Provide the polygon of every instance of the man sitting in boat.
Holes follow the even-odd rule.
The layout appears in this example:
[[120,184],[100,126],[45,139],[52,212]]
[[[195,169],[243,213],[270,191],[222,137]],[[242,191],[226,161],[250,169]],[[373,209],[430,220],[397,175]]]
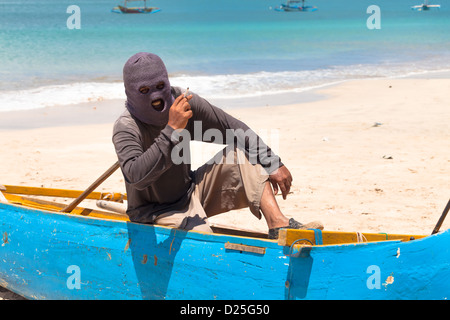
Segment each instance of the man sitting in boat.
[[[323,228],[320,223],[302,224],[292,218],[288,219],[280,210],[274,195],[280,190],[285,200],[292,184],[292,177],[289,171],[282,163],[277,155],[246,125],[210,103],[196,94],[184,95],[180,88],[170,86],[167,70],[162,60],[156,55],[149,53],[136,53],[126,63],[123,70],[123,76],[126,95],[126,109],[114,124],[113,141],[125,180],[128,203],[127,214],[132,222],[163,225],[172,227],[212,233],[207,218],[230,210],[248,207],[253,214],[260,219],[262,211],[269,229],[268,237],[276,240],[280,228],[306,229],[311,228]],[[226,144],[231,141],[217,141],[219,136],[223,138],[231,136],[238,144],[227,147],[213,159],[195,171],[191,171],[189,155],[189,140],[195,140]]]

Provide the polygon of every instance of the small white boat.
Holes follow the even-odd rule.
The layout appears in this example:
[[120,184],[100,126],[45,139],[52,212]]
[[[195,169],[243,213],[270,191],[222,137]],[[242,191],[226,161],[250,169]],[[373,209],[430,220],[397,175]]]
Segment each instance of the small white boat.
[[429,0],[423,0],[425,1],[424,3],[420,5],[412,6],[411,9],[415,11],[428,11],[432,9],[440,9],[440,5],[437,4],[433,5],[428,4]]

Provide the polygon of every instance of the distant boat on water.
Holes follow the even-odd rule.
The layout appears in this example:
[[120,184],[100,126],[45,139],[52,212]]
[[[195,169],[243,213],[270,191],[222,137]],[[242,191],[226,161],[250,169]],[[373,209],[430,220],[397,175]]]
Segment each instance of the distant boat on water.
[[278,7],[275,8],[276,11],[297,12],[312,12],[317,10],[317,7],[313,6],[305,6],[305,0],[287,0],[286,4],[282,4]]
[[113,8],[111,11],[115,13],[155,13],[160,11],[162,10],[156,7],[147,7],[147,2],[146,0],[142,1],[144,2],[144,6],[142,7],[128,7],[128,2],[136,1],[140,1],[138,0],[125,0],[123,6],[119,5]]
[[428,4],[429,0],[423,0],[425,1],[424,3],[420,5],[412,6],[411,9],[415,11],[428,11],[432,9],[440,9],[440,5],[436,4],[437,5],[432,5]]

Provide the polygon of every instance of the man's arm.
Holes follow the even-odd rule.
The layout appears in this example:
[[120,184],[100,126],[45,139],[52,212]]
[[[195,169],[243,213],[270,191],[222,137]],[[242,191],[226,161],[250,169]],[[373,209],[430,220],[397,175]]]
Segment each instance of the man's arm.
[[[191,123],[191,135],[194,139],[205,141],[205,131],[212,129],[220,130],[224,141],[212,141],[216,143],[230,144],[229,138],[232,132],[233,140],[233,144],[245,151],[250,160],[255,159],[259,164],[265,168],[274,189],[274,193],[277,194],[280,188],[284,199],[285,199],[291,188],[292,177],[289,171],[283,164],[280,159],[264,142],[260,137],[243,122],[233,117],[221,109],[212,105],[206,100],[195,94],[194,93],[191,102],[193,113],[193,121]],[[201,138],[197,133],[199,128],[195,128],[196,121],[201,121]]]
[[287,167],[283,165],[280,167],[271,174],[269,175],[269,179],[272,185],[274,192],[275,196],[278,192],[278,186],[281,190],[281,192],[284,200],[285,200],[292,184],[293,179],[291,174],[290,171],[286,168]]
[[166,126],[148,149],[144,150],[138,133],[129,127],[120,123],[115,125],[113,137],[113,141],[123,174],[128,183],[140,190],[147,188],[152,183],[173,164],[170,159],[171,151],[177,142],[172,141],[171,137],[174,130],[170,126]]
[[258,135],[243,122],[233,117],[221,109],[212,105],[206,100],[195,94],[190,103],[192,107],[193,114],[193,118],[188,128],[191,132],[191,137],[195,140],[231,145],[245,151],[250,162],[254,164],[258,163],[264,167],[268,173],[272,173],[282,165],[280,158],[265,143]]

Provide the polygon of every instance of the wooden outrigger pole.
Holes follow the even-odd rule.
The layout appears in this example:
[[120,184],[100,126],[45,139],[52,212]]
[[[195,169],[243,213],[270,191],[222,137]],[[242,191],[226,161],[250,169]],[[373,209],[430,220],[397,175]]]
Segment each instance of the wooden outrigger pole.
[[68,213],[72,211],[80,203],[92,192],[103,182],[117,170],[120,166],[119,162],[118,161],[114,164],[104,173],[92,184],[79,196],[71,203],[66,207],[61,210],[61,212],[65,212]]
[[446,216],[450,209],[450,198],[441,216],[432,232],[432,234],[435,234],[440,231],[439,230],[443,223],[446,217]]

